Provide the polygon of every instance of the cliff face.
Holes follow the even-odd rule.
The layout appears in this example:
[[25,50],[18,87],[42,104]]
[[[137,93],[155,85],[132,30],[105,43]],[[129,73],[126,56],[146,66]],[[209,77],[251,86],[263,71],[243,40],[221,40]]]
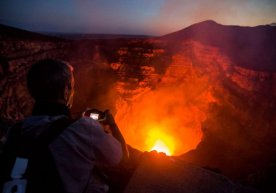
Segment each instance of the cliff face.
[[[167,145],[171,154],[199,165],[218,168],[227,175],[238,179],[258,170],[268,167],[270,163],[274,163],[273,156],[276,152],[275,111],[276,84],[275,63],[275,56],[270,54],[275,48],[276,44],[265,42],[269,49],[267,57],[263,57],[263,49],[255,49],[249,45],[253,40],[249,38],[245,41],[240,38],[240,33],[244,34],[243,29],[235,27],[226,29],[222,25],[204,23],[204,25],[193,26],[183,31],[160,38],[143,39],[89,40],[71,41],[47,39],[40,40],[27,38],[4,37],[0,42],[0,54],[8,59],[9,64],[1,63],[0,96],[1,117],[11,119],[21,119],[30,112],[32,102],[26,91],[25,82],[25,75],[31,64],[39,59],[51,57],[67,60],[73,64],[75,69],[77,91],[73,111],[76,115],[89,106],[101,109],[111,108],[116,114],[116,120],[122,130],[127,142],[133,147],[142,151],[149,151],[155,148],[157,140]],[[265,34],[265,38],[261,35],[262,39],[270,39],[270,34],[275,32],[269,28],[267,33],[259,28],[252,34]],[[247,34],[256,28],[246,28]],[[229,39],[235,40],[235,44],[229,45]],[[205,36],[200,35],[202,31],[208,32]],[[209,29],[216,29],[215,33],[211,33]],[[218,40],[214,34],[220,32]],[[250,54],[246,55],[246,52],[254,53],[254,57]]]
[[238,178],[252,172],[257,172],[258,168],[269,167],[273,162],[272,158],[275,153],[274,143],[276,136],[274,129],[275,127],[275,73],[256,71],[233,65],[230,58],[221,54],[214,48],[195,44],[193,47],[195,63],[197,64],[195,68],[201,74],[208,77],[210,91],[214,100],[212,100],[205,112],[207,118],[201,125],[203,134],[203,138],[195,150],[183,155],[184,159],[203,166],[209,166],[221,169],[222,172],[232,177]]
[[220,169],[223,173],[235,178],[240,178],[245,176],[251,172],[262,173],[259,168],[270,168],[274,166],[275,162],[273,158],[275,154],[275,146],[274,142],[276,137],[274,129],[275,125],[275,53],[275,46],[270,43],[275,41],[275,28],[268,26],[261,26],[254,28],[247,28],[236,26],[224,26],[211,22],[204,22],[198,25],[194,25],[181,31],[162,37],[162,40],[167,42],[170,48],[174,53],[178,51],[192,39],[195,42],[187,50],[191,50],[190,57],[198,74],[208,77],[209,84],[212,96],[215,100],[209,104],[208,108],[205,112],[207,118],[201,125],[203,136],[202,140],[194,151],[191,151],[183,155],[183,159],[196,163],[203,166],[209,166]]

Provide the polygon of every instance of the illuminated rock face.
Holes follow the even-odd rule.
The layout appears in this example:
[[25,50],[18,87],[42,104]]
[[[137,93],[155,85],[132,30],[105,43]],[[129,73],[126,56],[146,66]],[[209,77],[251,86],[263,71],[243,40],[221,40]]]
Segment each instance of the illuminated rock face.
[[[183,155],[184,159],[202,166],[207,166],[218,168],[224,173],[234,178],[252,172],[252,168],[265,167],[271,160],[271,155],[275,153],[275,143],[276,133],[272,130],[276,127],[275,116],[275,72],[258,71],[234,65],[232,60],[219,49],[212,46],[208,46],[196,41],[183,41],[176,51],[171,52],[168,48],[164,50],[171,55],[163,71],[150,65],[142,67],[150,71],[140,71],[139,78],[131,79],[138,74],[125,73],[123,68],[117,72],[123,75],[116,86],[120,96],[117,102],[117,113],[116,118],[129,143],[137,149],[149,151],[159,142],[165,143],[170,140],[162,138],[163,132],[170,139],[174,142],[167,142],[167,147],[171,149],[173,155],[179,155],[195,148],[195,150]],[[121,64],[121,66],[131,66],[131,64]],[[161,133],[152,135],[157,130]],[[160,70],[163,73],[155,73]],[[247,160],[258,160],[253,162]]]

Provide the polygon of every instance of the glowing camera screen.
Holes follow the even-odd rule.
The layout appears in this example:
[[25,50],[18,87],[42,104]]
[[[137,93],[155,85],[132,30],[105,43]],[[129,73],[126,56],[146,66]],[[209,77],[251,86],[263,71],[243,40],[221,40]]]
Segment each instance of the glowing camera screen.
[[95,113],[90,113],[90,117],[95,120],[98,120],[99,118],[99,114]]

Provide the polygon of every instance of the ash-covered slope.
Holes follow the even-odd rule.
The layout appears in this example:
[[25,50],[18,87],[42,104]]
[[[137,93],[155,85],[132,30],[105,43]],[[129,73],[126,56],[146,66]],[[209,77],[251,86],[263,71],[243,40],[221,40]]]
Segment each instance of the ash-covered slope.
[[210,20],[192,25],[184,29],[161,37],[160,39],[163,40],[169,41],[172,46],[176,49],[178,49],[178,44],[184,41],[192,40],[200,42],[205,45],[212,46],[220,49],[223,53],[231,58],[231,62],[235,65],[255,70],[275,72],[276,70],[276,35],[276,27],[274,26],[267,25],[252,27],[234,26],[230,26],[222,25]]
[[216,173],[212,171],[207,170],[203,168],[197,167],[184,161],[179,160],[176,158],[170,157],[166,157],[160,153],[159,155],[152,153],[147,155],[143,155],[143,159],[134,173],[131,179],[128,183],[124,192],[127,193],[143,193],[147,192],[156,193],[166,193],[170,192],[179,193],[243,193],[257,193],[254,189],[246,187],[241,186],[234,183],[224,176]]

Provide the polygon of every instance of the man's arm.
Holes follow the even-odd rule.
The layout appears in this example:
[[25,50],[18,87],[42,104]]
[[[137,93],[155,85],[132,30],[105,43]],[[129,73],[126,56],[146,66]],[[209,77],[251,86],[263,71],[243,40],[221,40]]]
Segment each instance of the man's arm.
[[110,130],[112,133],[113,137],[117,139],[121,144],[122,148],[123,156],[121,163],[123,163],[127,161],[129,157],[129,153],[128,150],[127,145],[123,136],[114,119],[112,114],[111,114],[109,110],[106,110],[105,112],[106,118],[105,122],[103,123],[108,125]]

